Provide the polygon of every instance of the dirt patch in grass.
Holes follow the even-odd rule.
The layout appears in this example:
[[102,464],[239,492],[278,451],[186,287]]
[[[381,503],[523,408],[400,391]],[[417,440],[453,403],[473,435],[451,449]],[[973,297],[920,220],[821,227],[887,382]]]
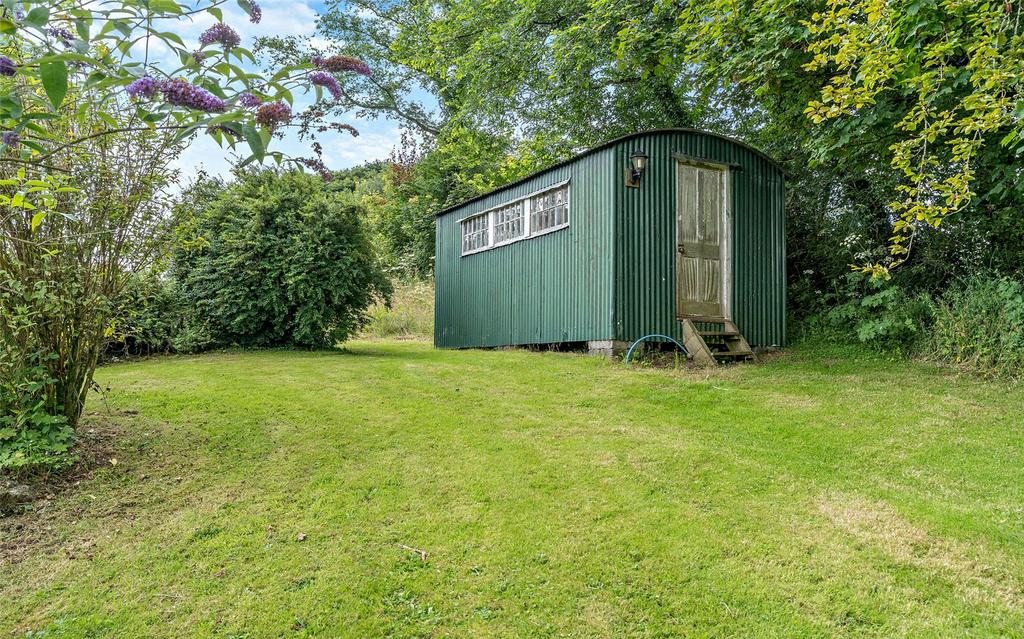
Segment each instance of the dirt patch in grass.
[[821,499],[818,504],[819,511],[833,524],[859,541],[882,552],[897,562],[939,574],[948,579],[965,598],[972,602],[999,606],[1019,610],[1024,604],[1024,590],[1019,579],[1012,572],[1000,567],[1004,562],[986,560],[992,553],[967,543],[936,536],[906,520],[889,505],[857,496],[832,494]]
[[822,404],[821,400],[810,396],[776,392],[766,395],[766,402],[773,407],[799,411],[817,411],[822,408]]
[[93,479],[99,469],[118,464],[119,446],[126,432],[119,422],[134,415],[135,411],[128,411],[117,415],[95,414],[88,415],[78,435],[79,439],[75,449],[77,460],[66,472],[51,474],[31,479],[23,482],[32,487],[38,498],[30,504],[26,504],[22,512],[0,517],[0,565],[19,562],[32,553],[55,544],[58,538],[56,531],[64,521],[81,514],[82,508],[68,509],[55,506],[56,501],[79,489],[82,484]]

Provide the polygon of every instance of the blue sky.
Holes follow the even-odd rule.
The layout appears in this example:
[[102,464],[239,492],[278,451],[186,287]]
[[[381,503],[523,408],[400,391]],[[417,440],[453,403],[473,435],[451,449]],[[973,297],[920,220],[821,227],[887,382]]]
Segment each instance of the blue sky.
[[[350,113],[343,121],[355,127],[361,133],[357,138],[346,134],[325,133],[319,137],[324,151],[324,162],[332,169],[344,169],[369,161],[387,158],[400,139],[399,123],[386,119],[361,119]],[[242,36],[243,46],[251,46],[253,39],[262,35],[275,35],[314,36],[317,12],[323,8],[323,3],[310,0],[258,0],[264,14],[261,23],[256,25],[250,23],[246,14],[234,3],[224,4],[224,22],[230,25]],[[200,135],[181,155],[173,165],[180,170],[184,182],[201,170],[225,176],[233,163],[228,150],[222,149],[211,139]],[[197,46],[199,35],[215,21],[212,16],[200,15],[190,24],[175,30],[190,47]],[[275,140],[271,147],[292,156],[312,156],[307,143],[300,142],[292,132],[282,140]],[[312,95],[303,96],[296,94],[296,112],[312,102]]]

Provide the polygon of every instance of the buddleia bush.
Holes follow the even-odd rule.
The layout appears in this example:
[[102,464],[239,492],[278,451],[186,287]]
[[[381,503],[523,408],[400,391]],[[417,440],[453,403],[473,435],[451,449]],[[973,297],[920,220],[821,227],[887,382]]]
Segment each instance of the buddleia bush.
[[183,330],[198,333],[209,346],[265,347],[269,346],[330,347],[349,338],[366,323],[368,307],[377,300],[388,299],[392,287],[376,261],[358,202],[348,193],[333,188],[316,175],[266,170],[243,172],[211,202],[198,211],[189,228],[194,238],[175,254],[173,272],[191,317]]
[[65,394],[54,370],[58,357],[39,336],[52,328],[52,315],[68,311],[72,305],[57,285],[41,279],[32,285],[25,285],[8,270],[0,268],[0,385],[0,474],[25,474],[36,470],[59,469],[72,461],[68,453],[74,443],[74,433],[64,409]]

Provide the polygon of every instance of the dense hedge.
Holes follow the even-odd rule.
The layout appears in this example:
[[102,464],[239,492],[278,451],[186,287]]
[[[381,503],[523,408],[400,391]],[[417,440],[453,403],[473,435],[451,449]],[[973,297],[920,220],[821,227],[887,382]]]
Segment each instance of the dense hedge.
[[241,174],[207,205],[194,212],[194,218],[184,225],[189,236],[174,256],[172,273],[190,317],[177,344],[179,350],[195,350],[210,346],[273,346],[330,347],[348,338],[366,322],[366,310],[375,300],[389,297],[390,285],[376,261],[361,216],[361,208],[350,193],[333,190],[317,176],[294,172],[259,171]]

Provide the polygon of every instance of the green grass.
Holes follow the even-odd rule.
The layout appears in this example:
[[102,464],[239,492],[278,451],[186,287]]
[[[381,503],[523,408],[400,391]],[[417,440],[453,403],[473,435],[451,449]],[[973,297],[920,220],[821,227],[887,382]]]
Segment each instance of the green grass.
[[[28,519],[0,520],[0,530],[9,542],[16,526],[33,541],[0,564],[0,635],[58,637],[928,637],[1024,636],[1024,390],[960,378],[931,367],[888,361],[853,351],[804,347],[761,364],[708,373],[634,369],[584,356],[516,351],[437,351],[420,342],[359,342],[337,353],[267,352],[164,358],[103,368],[112,416],[98,400],[90,404],[90,425],[122,429],[117,460]],[[402,545],[427,551],[426,563]]]

